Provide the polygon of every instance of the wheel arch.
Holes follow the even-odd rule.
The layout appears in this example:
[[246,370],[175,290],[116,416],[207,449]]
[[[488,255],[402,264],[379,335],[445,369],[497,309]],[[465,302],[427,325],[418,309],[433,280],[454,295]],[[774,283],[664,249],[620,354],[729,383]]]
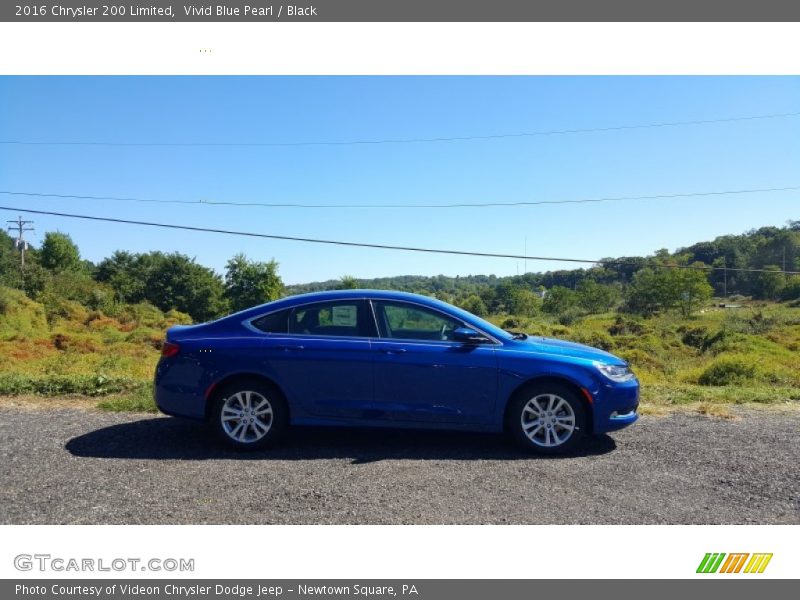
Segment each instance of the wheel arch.
[[519,384],[512,392],[507,399],[503,411],[503,428],[506,428],[508,421],[508,412],[513,400],[531,388],[535,386],[550,384],[555,384],[564,386],[573,391],[585,409],[589,433],[594,432],[594,417],[591,403],[587,397],[583,387],[575,381],[562,375],[548,375],[535,376]]
[[259,373],[251,372],[238,372],[227,375],[211,384],[206,392],[205,399],[205,405],[204,416],[207,421],[211,414],[211,408],[218,396],[219,391],[226,387],[239,381],[251,381],[255,380],[272,388],[278,393],[286,409],[288,418],[291,418],[290,407],[285,393],[281,387],[271,378]]

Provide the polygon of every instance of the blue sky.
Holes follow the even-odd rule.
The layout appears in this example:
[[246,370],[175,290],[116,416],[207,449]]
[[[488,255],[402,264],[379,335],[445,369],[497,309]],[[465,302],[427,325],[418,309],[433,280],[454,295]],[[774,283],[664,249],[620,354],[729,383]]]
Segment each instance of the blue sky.
[[[0,146],[0,190],[184,200],[332,203],[428,203],[550,200],[800,186],[800,117],[703,125],[441,143],[286,147],[158,147]],[[148,142],[288,142],[466,136],[726,118],[800,111],[800,77],[0,77],[0,140]],[[308,237],[519,254],[526,248],[530,255],[590,258],[643,254],[799,218],[799,191],[772,193],[569,205],[448,209],[307,209],[161,205],[91,200],[0,197],[2,205]],[[117,249],[181,251],[222,272],[228,258],[239,251],[259,260],[277,259],[287,284],[349,276],[370,277],[409,274],[514,274],[526,268],[522,261],[345,248],[96,223],[35,215],[36,244],[49,229],[69,232],[87,259],[98,261]],[[566,268],[560,263],[527,261],[528,271]]]

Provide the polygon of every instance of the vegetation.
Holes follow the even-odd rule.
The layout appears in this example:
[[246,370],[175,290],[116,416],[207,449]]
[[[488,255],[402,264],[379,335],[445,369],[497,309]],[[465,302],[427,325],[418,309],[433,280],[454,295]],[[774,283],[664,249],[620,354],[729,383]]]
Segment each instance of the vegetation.
[[249,261],[244,254],[236,254],[227,264],[227,270],[225,278],[225,290],[230,302],[230,309],[237,311],[280,298],[283,291],[283,283],[278,273],[278,263],[273,260],[266,262]]
[[[202,321],[288,294],[325,289],[382,288],[428,294],[458,305],[505,328],[567,339],[603,348],[630,361],[642,381],[646,411],[688,405],[705,414],[726,416],[726,405],[744,403],[771,404],[800,401],[800,371],[796,370],[800,341],[800,278],[775,270],[800,270],[800,221],[781,228],[764,228],[738,236],[725,236],[670,253],[661,250],[652,256],[609,259],[592,268],[515,276],[422,277],[410,276],[365,280],[347,276],[327,282],[284,287],[275,261],[257,262],[239,254],[230,259],[222,276],[179,253],[152,252],[139,254],[120,251],[96,265],[82,259],[78,248],[66,233],[48,232],[40,248],[30,249],[23,269],[11,237],[0,235],[0,395],[89,396],[107,410],[155,410],[150,395],[150,383],[166,328],[173,325]],[[728,272],[701,268],[709,266],[729,266]],[[732,269],[762,269],[751,273]]]

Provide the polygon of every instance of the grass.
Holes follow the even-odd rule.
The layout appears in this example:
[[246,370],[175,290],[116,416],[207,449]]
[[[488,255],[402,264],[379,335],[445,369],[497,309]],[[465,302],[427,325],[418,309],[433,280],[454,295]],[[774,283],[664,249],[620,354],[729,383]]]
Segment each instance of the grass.
[[134,412],[157,413],[158,411],[152,396],[151,388],[149,385],[145,388],[138,389],[132,392],[108,397],[97,404],[98,408],[111,412]]
[[[688,320],[672,313],[646,319],[612,313],[561,319],[559,315],[530,317],[497,314],[489,319],[501,326],[513,320],[513,328],[533,334],[557,337],[600,347],[629,360],[642,383],[642,413],[656,415],[684,409],[720,418],[730,414],[733,405],[766,406],[800,406],[800,371],[797,367],[800,348],[800,307],[785,304],[744,302],[740,310],[709,306]],[[29,397],[60,397],[74,395],[92,398],[105,411],[156,412],[151,395],[151,381],[166,327],[190,322],[188,316],[172,311],[165,313],[147,304],[114,307],[114,317],[66,301],[49,307],[29,300],[21,291],[0,288],[0,396]]]

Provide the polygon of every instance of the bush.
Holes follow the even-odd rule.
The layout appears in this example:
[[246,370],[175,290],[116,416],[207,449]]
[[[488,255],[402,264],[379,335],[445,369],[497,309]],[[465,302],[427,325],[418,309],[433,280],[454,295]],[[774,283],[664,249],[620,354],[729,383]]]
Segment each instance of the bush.
[[33,338],[46,337],[48,333],[48,328],[45,311],[43,306],[29,299],[23,292],[0,286],[0,340],[28,339]]
[[477,316],[482,317],[486,316],[488,314],[488,310],[483,300],[478,296],[473,294],[466,298],[461,304],[461,308]]
[[164,318],[162,323],[162,327],[165,328],[171,327],[175,325],[189,325],[193,323],[191,316],[187,314],[174,309],[171,309],[164,314]]
[[701,385],[708,386],[720,386],[742,384],[756,379],[757,375],[757,369],[755,364],[741,358],[735,357],[724,357],[716,360],[703,371],[698,380]]
[[[125,323],[134,324],[141,327],[160,328],[164,325],[165,317],[164,313],[155,306],[146,302],[134,304],[128,305],[121,310],[118,318],[120,322]],[[176,311],[172,314],[181,314]]]
[[75,301],[52,297],[47,297],[45,301],[45,308],[48,324],[53,325],[59,318],[74,324],[85,323],[89,317],[89,313],[86,308],[79,303]]
[[557,317],[558,322],[562,325],[567,326],[575,324],[580,318],[584,316],[584,312],[580,309],[575,306],[560,313]]
[[574,341],[598,348],[608,351],[612,350],[614,347],[614,340],[607,333],[596,331],[590,332],[581,332],[571,337]]
[[650,329],[642,323],[633,319],[618,315],[615,319],[614,324],[609,327],[608,331],[612,336],[629,335],[633,335],[637,336],[643,334]]
[[162,349],[164,335],[160,330],[144,327],[138,327],[128,334],[125,339],[126,342],[137,344],[146,344],[151,346],[156,349]]
[[708,336],[708,328],[701,326],[697,327],[692,327],[684,329],[681,340],[683,344],[698,349],[704,349]]
[[661,361],[653,354],[640,349],[628,349],[619,352],[619,355],[628,362],[635,368],[641,368],[651,370],[663,371],[665,367],[662,361]]
[[781,300],[796,300],[800,299],[800,277],[794,276],[784,287],[781,293]]

